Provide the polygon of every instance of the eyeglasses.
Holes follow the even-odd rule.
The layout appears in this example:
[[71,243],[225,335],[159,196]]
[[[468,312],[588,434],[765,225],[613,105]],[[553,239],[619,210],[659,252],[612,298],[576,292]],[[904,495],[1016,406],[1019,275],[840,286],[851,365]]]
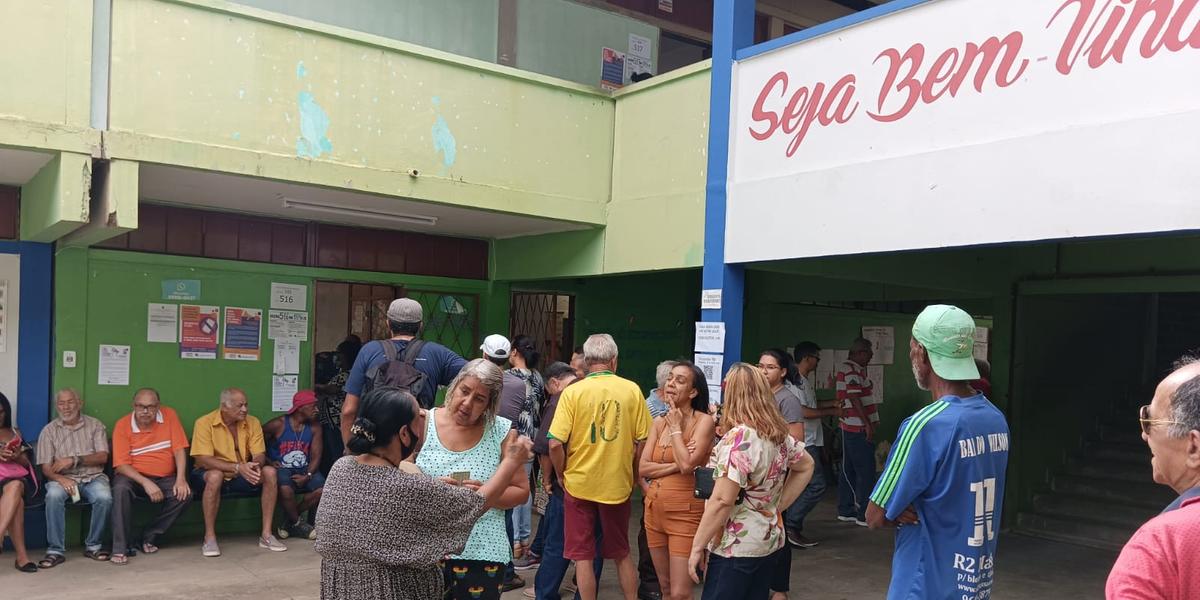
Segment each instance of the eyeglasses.
[[1149,418],[1149,405],[1142,405],[1139,410],[1139,420],[1142,433],[1149,435],[1150,433],[1150,428],[1154,425],[1162,425],[1181,424],[1181,423],[1173,420],[1153,419]]
[[765,370],[777,370],[782,368],[776,365],[765,365],[760,363],[756,365],[758,369]]

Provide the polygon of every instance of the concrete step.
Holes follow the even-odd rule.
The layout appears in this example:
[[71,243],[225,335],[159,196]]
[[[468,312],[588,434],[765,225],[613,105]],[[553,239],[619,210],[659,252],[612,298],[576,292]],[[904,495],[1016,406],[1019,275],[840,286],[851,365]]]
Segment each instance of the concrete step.
[[1174,493],[1167,487],[1147,481],[1143,482],[1135,482],[1115,481],[1068,473],[1055,474],[1052,483],[1052,490],[1056,492],[1089,497],[1099,501],[1106,501],[1124,504],[1151,510],[1160,511],[1174,499]]
[[1129,423],[1115,424],[1106,424],[1101,427],[1101,440],[1109,442],[1113,442],[1129,444],[1144,444],[1137,421],[1131,415]]
[[1020,512],[1018,516],[1017,531],[1032,536],[1097,548],[1112,550],[1119,550],[1131,536],[1135,529],[1120,527],[1074,518],[1065,518],[1033,512]]
[[1116,442],[1094,442],[1087,445],[1086,454],[1088,458],[1142,465],[1149,465],[1151,456],[1149,449],[1144,443],[1132,444]]
[[1072,460],[1063,472],[1102,479],[1138,483],[1152,482],[1152,470],[1149,462],[1141,464],[1112,460],[1101,460],[1089,458],[1077,458]]
[[1133,531],[1155,515],[1160,509],[1113,502],[1095,498],[1091,496],[1060,493],[1045,493],[1035,495],[1032,501],[1033,512],[1040,514],[1068,519],[1083,519],[1098,523],[1103,523]]

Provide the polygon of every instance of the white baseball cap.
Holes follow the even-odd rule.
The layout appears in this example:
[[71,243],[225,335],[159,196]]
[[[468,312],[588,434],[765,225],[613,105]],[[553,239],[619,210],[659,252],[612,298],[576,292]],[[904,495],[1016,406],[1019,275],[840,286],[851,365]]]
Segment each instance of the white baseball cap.
[[501,359],[508,359],[511,349],[510,341],[505,336],[497,334],[491,334],[486,337],[480,349],[486,356]]

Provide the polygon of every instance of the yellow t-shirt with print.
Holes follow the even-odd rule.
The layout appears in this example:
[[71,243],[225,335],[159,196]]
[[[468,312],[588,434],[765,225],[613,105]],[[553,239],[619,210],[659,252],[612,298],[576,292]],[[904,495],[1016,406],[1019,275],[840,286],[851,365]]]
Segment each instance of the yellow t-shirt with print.
[[566,459],[563,486],[575,498],[606,504],[618,504],[628,500],[633,488],[633,461],[636,444],[648,437],[651,419],[643,394],[635,383],[608,372],[597,372],[567,387],[560,396],[555,414],[548,435],[566,445]]

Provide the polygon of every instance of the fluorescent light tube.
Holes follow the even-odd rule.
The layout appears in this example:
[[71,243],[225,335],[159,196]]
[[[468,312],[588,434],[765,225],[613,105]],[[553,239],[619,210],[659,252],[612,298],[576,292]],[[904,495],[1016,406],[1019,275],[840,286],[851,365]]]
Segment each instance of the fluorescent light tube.
[[342,216],[349,216],[380,220],[413,225],[433,226],[437,224],[438,218],[433,216],[403,214],[378,211],[366,209],[313,203],[284,197],[282,201],[284,208]]

